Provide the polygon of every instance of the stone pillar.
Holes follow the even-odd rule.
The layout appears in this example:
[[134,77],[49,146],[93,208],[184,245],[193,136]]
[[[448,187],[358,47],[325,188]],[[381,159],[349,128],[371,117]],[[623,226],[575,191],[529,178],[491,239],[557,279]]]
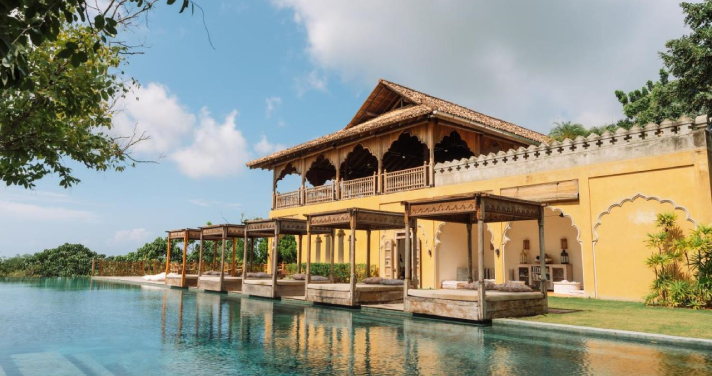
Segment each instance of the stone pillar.
[[344,241],[345,233],[343,230],[339,230],[337,234],[338,238],[338,262],[340,263],[344,263]]
[[319,263],[321,262],[321,248],[322,240],[320,235],[317,235],[315,242],[316,244],[316,262]]

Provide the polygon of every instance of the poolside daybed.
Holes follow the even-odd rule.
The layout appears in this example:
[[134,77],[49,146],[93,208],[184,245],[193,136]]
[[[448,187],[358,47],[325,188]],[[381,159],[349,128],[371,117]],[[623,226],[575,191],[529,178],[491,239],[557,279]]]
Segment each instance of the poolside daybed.
[[[198,229],[186,228],[183,229],[167,231],[168,235],[166,265],[165,273],[166,277],[164,282],[166,285],[184,288],[193,287],[197,286],[197,275],[186,275],[187,249],[189,241],[200,239],[200,232]],[[172,241],[178,239],[183,240],[183,250],[181,272],[179,277],[172,276],[170,272],[170,263],[171,245]]]
[[[246,223],[244,233],[246,245],[248,237],[253,238],[273,238],[269,256],[271,260],[271,274],[268,278],[253,278],[246,274],[243,280],[242,291],[243,295],[255,296],[269,298],[279,298],[283,296],[304,296],[306,281],[287,279],[279,279],[277,268],[278,260],[278,247],[281,234],[298,236],[298,264],[301,265],[301,236],[307,233],[307,221],[294,218],[275,218],[271,219],[250,221]],[[320,234],[328,234],[332,230],[322,227],[314,227],[313,232]],[[249,261],[248,249],[245,245],[244,259]]]
[[[485,223],[537,220],[539,227],[540,259],[542,273],[539,278],[545,282],[544,211],[546,204],[477,192],[468,194],[410,201],[404,201],[406,229],[417,226],[417,220],[421,219],[465,224],[467,229],[468,265],[468,282],[472,282],[476,273],[477,277],[476,290],[453,289],[424,290],[410,289],[410,256],[406,256],[405,310],[410,313],[476,321],[486,321],[496,318],[542,314],[548,312],[546,283],[541,284],[542,292],[517,292],[487,291],[484,278],[484,239]],[[472,223],[477,223],[478,237],[477,274],[473,267],[472,244]],[[406,253],[412,253],[410,239],[406,237]]]
[[[237,258],[237,240],[245,235],[244,225],[232,224],[220,224],[200,227],[200,238],[199,277],[197,288],[205,290],[218,292],[237,291],[241,291],[242,287],[242,277],[238,271]],[[203,249],[205,240],[222,241],[222,246],[220,259],[219,274],[213,274],[209,275],[203,274]],[[229,275],[225,275],[225,249],[227,240],[232,240],[232,255]]]
[[180,274],[170,273],[165,280],[165,284],[176,287],[196,287],[198,283],[198,275],[194,274],[188,274],[184,275],[185,281],[183,284],[183,276]]
[[370,277],[370,255],[371,231],[400,229],[404,228],[403,213],[357,208],[348,208],[335,211],[324,212],[307,215],[307,235],[309,248],[312,226],[326,227],[334,231],[340,229],[349,229],[351,233],[349,246],[350,266],[350,283],[333,283],[333,252],[331,256],[332,265],[330,279],[332,283],[326,284],[316,284],[311,281],[310,268],[310,249],[307,250],[307,276],[306,301],[347,306],[359,306],[365,304],[377,304],[397,302],[403,300],[403,285],[368,284],[356,283],[355,260],[355,248],[356,230],[366,230],[366,277]]

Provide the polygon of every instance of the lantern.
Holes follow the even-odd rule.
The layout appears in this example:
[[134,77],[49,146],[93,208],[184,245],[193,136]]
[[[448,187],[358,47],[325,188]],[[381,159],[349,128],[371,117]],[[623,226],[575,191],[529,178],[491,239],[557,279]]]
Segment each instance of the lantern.
[[528,258],[526,253],[523,249],[520,254],[520,264],[527,264],[527,258]]
[[561,242],[562,251],[561,254],[561,264],[568,264],[569,262],[569,256],[566,250],[568,248],[567,239],[562,237]]

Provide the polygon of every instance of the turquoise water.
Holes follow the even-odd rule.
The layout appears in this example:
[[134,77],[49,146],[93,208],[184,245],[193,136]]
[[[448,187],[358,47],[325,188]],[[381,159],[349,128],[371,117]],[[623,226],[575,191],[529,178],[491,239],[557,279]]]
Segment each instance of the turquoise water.
[[233,296],[91,281],[84,279],[44,279],[0,282],[0,375],[85,375],[92,376],[187,375],[196,376],[209,375],[372,374],[395,375],[409,374],[444,375],[450,374],[537,375],[712,374],[712,354],[704,351],[509,328],[484,327],[420,319],[378,316],[357,311],[295,305],[260,299],[243,299]]

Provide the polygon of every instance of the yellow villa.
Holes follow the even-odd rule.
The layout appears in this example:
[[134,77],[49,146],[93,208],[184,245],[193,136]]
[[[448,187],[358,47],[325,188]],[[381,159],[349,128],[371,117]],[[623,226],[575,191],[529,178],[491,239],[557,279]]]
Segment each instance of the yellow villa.
[[[348,125],[336,132],[247,163],[249,167],[273,171],[272,218],[305,219],[312,214],[347,210],[353,208],[404,213],[403,203],[456,195],[478,194],[501,196],[545,204],[543,221],[547,276],[545,290],[582,297],[639,301],[646,295],[654,274],[644,263],[651,251],[645,246],[646,233],[653,232],[656,213],[676,212],[680,228],[687,232],[700,223],[712,223],[712,196],[709,167],[712,156],[706,118],[683,119],[558,142],[549,140],[547,136],[385,80],[380,80]],[[468,224],[427,218],[418,220],[415,227],[412,288],[437,289],[479,277],[469,263],[478,261],[477,249],[479,233],[471,233],[471,246],[467,245]],[[537,219],[485,223],[483,277],[499,283],[516,280],[539,289],[540,246]],[[400,278],[407,240],[405,229],[384,229],[355,234],[355,263],[371,262],[383,278]],[[313,234],[308,245],[310,262],[346,262],[351,261],[349,232],[337,229],[330,233]],[[287,193],[279,189],[281,180],[292,173],[300,177],[300,188]]]

